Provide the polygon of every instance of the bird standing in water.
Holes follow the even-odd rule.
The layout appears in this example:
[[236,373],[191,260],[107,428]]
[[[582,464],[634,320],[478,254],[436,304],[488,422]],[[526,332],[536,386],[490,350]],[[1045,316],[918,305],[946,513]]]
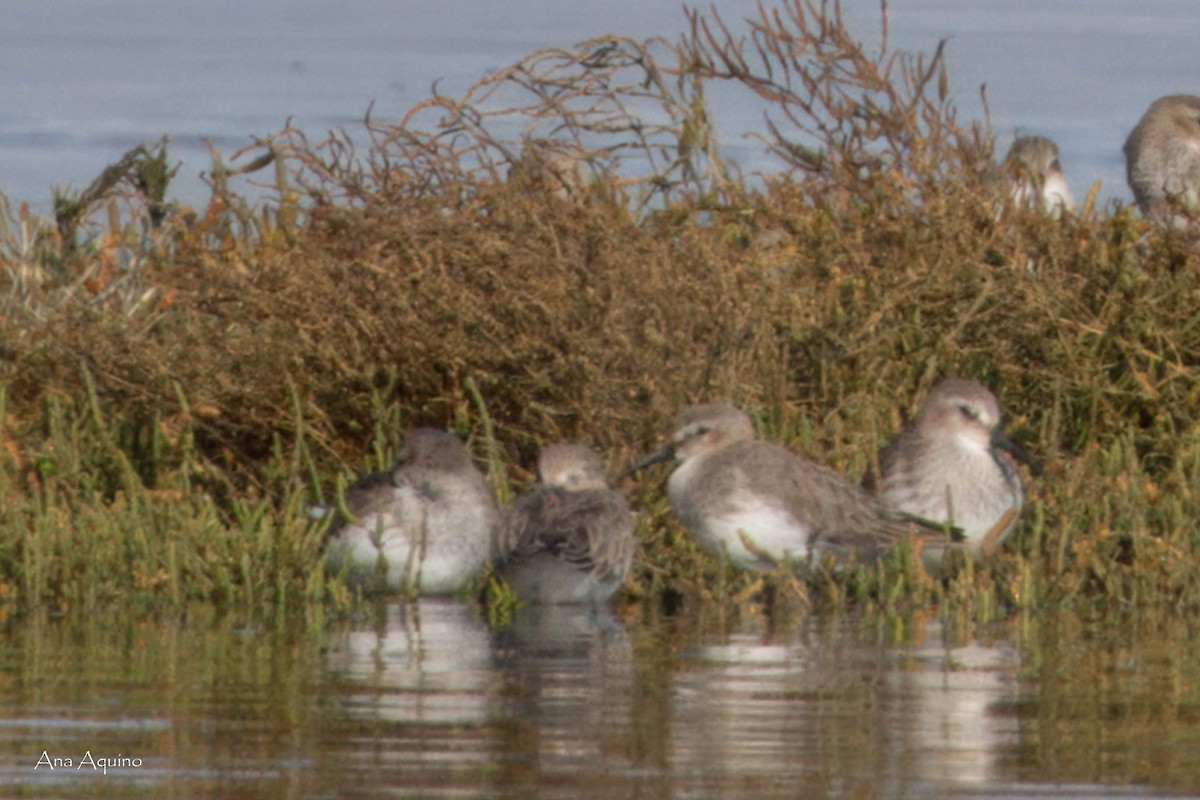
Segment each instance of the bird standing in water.
[[407,435],[394,467],[367,477],[345,490],[344,505],[350,516],[334,522],[326,563],[331,571],[345,570],[349,582],[370,589],[427,595],[457,593],[477,574],[487,560],[498,513],[486,481],[473,462],[469,450],[455,435],[445,431],[422,427]]
[[632,515],[624,496],[609,488],[600,455],[584,444],[554,444],[543,449],[538,462],[539,482],[517,498],[506,511],[499,535],[497,569],[523,601],[546,604],[601,604],[623,583],[637,546]]

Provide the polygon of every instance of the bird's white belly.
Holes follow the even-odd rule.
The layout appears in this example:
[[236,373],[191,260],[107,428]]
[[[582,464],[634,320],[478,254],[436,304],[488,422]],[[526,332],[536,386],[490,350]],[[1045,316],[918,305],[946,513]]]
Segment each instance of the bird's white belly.
[[[698,544],[712,554],[719,555],[724,551],[732,564],[745,569],[764,569],[787,558],[807,559],[809,531],[784,505],[778,498],[753,493],[744,486],[733,487],[732,491],[719,497],[705,497],[695,490],[695,482],[705,459],[690,459],[677,467],[668,481],[668,495],[676,511],[691,531]],[[749,540],[752,547],[768,558],[758,555],[745,545],[743,537]]]
[[732,564],[745,569],[763,569],[786,559],[805,559],[808,555],[808,532],[793,516],[781,507],[759,502],[742,501],[723,513],[711,515],[697,521],[694,530],[698,543],[711,553],[718,554],[724,550]]
[[1064,211],[1074,210],[1074,200],[1066,181],[1058,173],[1047,177],[1042,188],[1043,209],[1056,215]]
[[[899,481],[885,491],[885,500],[891,507],[935,523],[948,523],[961,530],[966,540],[977,556],[984,540],[1011,509],[1018,513],[1022,505],[1022,492],[1016,479],[1005,475],[989,456],[987,469],[938,472],[916,486]],[[1015,515],[1009,525],[992,539],[998,545],[1015,530]]]
[[481,569],[488,554],[491,522],[487,514],[467,502],[461,503],[430,501],[406,486],[394,490],[390,501],[384,510],[363,515],[356,524],[347,524],[331,547],[330,556],[335,565],[350,560],[349,574],[353,580],[364,580],[386,567],[386,588],[396,591],[417,591],[423,594],[446,594],[458,591]]

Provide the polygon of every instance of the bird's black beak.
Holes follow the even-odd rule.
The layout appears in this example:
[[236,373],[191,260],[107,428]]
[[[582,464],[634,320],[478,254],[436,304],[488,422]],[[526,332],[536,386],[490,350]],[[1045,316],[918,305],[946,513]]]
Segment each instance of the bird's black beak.
[[1016,460],[1028,466],[1034,477],[1042,475],[1042,465],[1040,461],[1029,453],[1023,445],[1012,439],[998,427],[992,434],[992,445],[997,449],[1006,452]]
[[667,445],[661,449],[642,458],[629,467],[626,474],[632,475],[648,467],[661,462],[674,459],[675,455],[675,447],[673,443]]

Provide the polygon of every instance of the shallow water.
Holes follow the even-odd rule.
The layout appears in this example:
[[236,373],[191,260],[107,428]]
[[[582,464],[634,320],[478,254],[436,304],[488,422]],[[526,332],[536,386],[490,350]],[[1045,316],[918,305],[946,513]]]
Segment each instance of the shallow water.
[[[376,118],[395,119],[427,95],[436,80],[442,93],[458,95],[475,80],[541,47],[566,46],[602,34],[676,37],[686,26],[678,2],[559,0],[515,4],[466,0],[414,3],[356,0],[335,4],[273,0],[187,4],[126,0],[80,4],[72,0],[45,0],[6,7],[0,42],[6,80],[0,83],[0,192],[47,209],[51,185],[83,187],[132,146],[170,135],[172,157],[183,162],[171,196],[194,204],[208,197],[199,175],[210,166],[206,139],[228,156],[236,149],[282,128],[288,119],[317,139],[329,128],[355,127],[373,101]],[[1120,146],[1150,101],[1166,93],[1199,92],[1200,52],[1193,44],[1197,15],[1192,0],[1165,0],[1139,5],[1120,0],[1093,0],[1084,6],[1070,0],[1013,0],[1002,5],[982,0],[890,0],[888,19],[892,47],[930,52],[946,37],[953,94],[966,120],[982,117],[979,87],[986,84],[998,150],[1004,151],[1016,133],[1049,134],[1059,141],[1073,193],[1081,199],[1095,180],[1102,180],[1101,200],[1128,198]],[[746,171],[773,168],[741,134],[761,124],[761,109],[743,95],[724,96],[714,116],[719,134]],[[879,42],[879,3],[845,1],[845,14],[854,33],[873,47]],[[714,5],[734,26],[755,7],[741,0],[718,0]]]
[[[471,607],[451,600],[417,605],[387,604],[358,621],[259,631],[199,611],[183,624],[134,623],[119,617],[7,620],[0,666],[0,782],[25,797],[530,797],[891,797],[1088,798],[1185,796],[1200,787],[1200,646],[1188,621],[1087,623],[1067,616],[1028,617],[982,630],[953,632],[934,620],[866,620],[853,615],[770,621],[756,615],[731,623],[687,615],[651,620],[527,608],[510,627],[491,631]],[[91,764],[114,758],[106,774]]]

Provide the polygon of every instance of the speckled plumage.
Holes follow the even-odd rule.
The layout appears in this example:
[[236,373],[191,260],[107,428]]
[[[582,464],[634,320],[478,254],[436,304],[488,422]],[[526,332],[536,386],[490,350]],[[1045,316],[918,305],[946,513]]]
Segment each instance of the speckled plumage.
[[885,446],[879,453],[880,477],[877,490],[884,503],[894,509],[937,524],[949,524],[960,530],[968,547],[977,555],[989,555],[1014,532],[1023,502],[1022,485],[1009,452],[1016,446],[1004,436],[998,401],[989,389],[977,381],[960,378],[945,378],[930,391],[915,419]]
[[1124,144],[1128,183],[1143,214],[1170,220],[1185,212],[1192,215],[1200,214],[1200,97],[1192,95],[1170,95],[1158,99],[1152,103]]
[[602,461],[595,451],[583,444],[558,444],[545,447],[539,458],[539,482],[517,498],[505,513],[498,546],[497,568],[519,597],[528,602],[550,604],[602,603],[620,587],[630,567],[636,547],[633,517],[624,496],[608,487]]
[[876,500],[829,468],[804,459],[778,445],[755,439],[751,421],[742,411],[726,405],[710,404],[686,408],[675,420],[671,445],[635,464],[635,469],[672,457],[680,462],[668,480],[667,493],[674,509],[701,547],[714,555],[725,551],[731,563],[744,569],[765,569],[786,559],[805,561],[832,559],[841,563],[874,558],[906,536],[931,534],[883,509]]
[[488,558],[498,512],[484,477],[474,465],[467,447],[450,432],[426,428],[416,430],[407,435],[394,468],[368,476],[346,490],[344,502],[354,519],[339,519],[332,528],[327,563],[332,572],[346,569],[349,582],[373,589],[428,595],[453,593],[464,587],[482,567]]

